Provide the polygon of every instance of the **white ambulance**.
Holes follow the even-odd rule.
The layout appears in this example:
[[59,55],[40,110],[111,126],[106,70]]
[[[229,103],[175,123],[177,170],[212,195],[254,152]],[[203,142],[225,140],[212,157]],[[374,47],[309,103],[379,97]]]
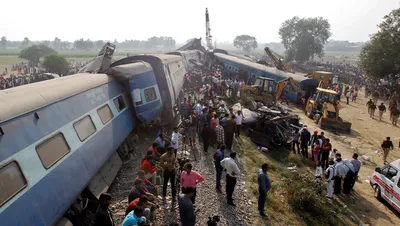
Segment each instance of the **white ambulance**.
[[392,162],[380,168],[376,168],[375,171],[370,178],[370,183],[374,190],[374,194],[377,199],[383,199],[387,201],[394,209],[400,213],[400,159]]

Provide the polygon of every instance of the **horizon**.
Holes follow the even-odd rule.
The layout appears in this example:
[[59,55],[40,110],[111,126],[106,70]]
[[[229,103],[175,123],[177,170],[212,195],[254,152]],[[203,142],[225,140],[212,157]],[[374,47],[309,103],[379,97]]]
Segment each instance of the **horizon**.
[[[387,0],[384,5],[377,0],[366,1],[356,0],[340,0],[323,4],[316,0],[304,0],[300,2],[288,0],[277,2],[267,2],[259,0],[255,0],[250,4],[232,4],[222,0],[217,2],[208,0],[197,3],[195,8],[186,1],[176,0],[167,2],[157,1],[157,7],[154,7],[155,2],[133,2],[125,0],[117,0],[112,3],[114,7],[107,11],[107,16],[103,16],[97,12],[103,12],[105,8],[101,1],[88,0],[84,1],[71,0],[61,5],[64,11],[59,11],[60,5],[54,6],[52,1],[46,0],[29,1],[25,0],[6,1],[1,6],[12,9],[18,8],[20,16],[16,16],[13,10],[4,10],[0,16],[0,20],[7,21],[12,18],[12,23],[0,23],[1,36],[6,36],[8,40],[22,40],[25,36],[32,40],[52,40],[56,37],[60,37],[71,42],[81,38],[95,40],[116,40],[120,42],[126,40],[145,40],[152,36],[169,36],[174,38],[177,43],[185,43],[187,39],[201,37],[204,41],[205,31],[205,8],[208,8],[210,15],[211,34],[218,43],[232,42],[236,35],[246,34],[256,37],[259,43],[267,43],[280,42],[278,31],[282,22],[295,16],[304,17],[323,17],[331,23],[332,40],[346,40],[350,42],[365,42],[369,40],[369,36],[378,31],[377,26],[386,14],[399,7],[398,0]],[[28,15],[33,11],[38,12],[30,18],[28,24],[23,15]],[[71,14],[79,10],[83,13],[75,15]],[[19,10],[21,5],[25,6]],[[226,9],[229,3],[229,10]]]

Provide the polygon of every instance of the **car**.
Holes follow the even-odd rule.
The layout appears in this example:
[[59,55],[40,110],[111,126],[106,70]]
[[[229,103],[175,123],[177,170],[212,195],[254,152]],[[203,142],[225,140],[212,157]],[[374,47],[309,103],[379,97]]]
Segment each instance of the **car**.
[[377,167],[374,172],[370,178],[370,183],[374,190],[374,196],[379,200],[384,200],[390,204],[396,211],[400,213],[400,158],[382,167]]

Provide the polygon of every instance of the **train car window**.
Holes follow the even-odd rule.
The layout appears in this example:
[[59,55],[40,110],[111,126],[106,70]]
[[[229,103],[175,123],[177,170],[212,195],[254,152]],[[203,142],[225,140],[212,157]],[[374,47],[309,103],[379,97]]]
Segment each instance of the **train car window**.
[[75,123],[74,124],[74,128],[80,140],[83,141],[85,140],[95,132],[96,130],[95,126],[90,116],[89,115],[87,116]]
[[156,99],[157,99],[157,94],[156,96],[155,88],[153,87],[149,88],[148,88],[144,90],[144,95],[147,103],[148,102],[152,101]]
[[43,165],[46,169],[48,169],[70,152],[70,148],[65,139],[65,138],[62,133],[59,133],[46,140],[37,146],[36,149],[38,155]]
[[114,99],[114,104],[118,111],[119,112],[126,108],[126,106],[123,98],[122,95],[120,96],[119,97]]
[[105,105],[99,109],[97,111],[100,118],[103,124],[105,124],[113,118],[113,113],[112,113],[110,108],[108,104]]
[[0,167],[0,207],[17,194],[27,186],[27,181],[23,174],[21,169],[19,165],[16,161],[12,161],[5,165]]

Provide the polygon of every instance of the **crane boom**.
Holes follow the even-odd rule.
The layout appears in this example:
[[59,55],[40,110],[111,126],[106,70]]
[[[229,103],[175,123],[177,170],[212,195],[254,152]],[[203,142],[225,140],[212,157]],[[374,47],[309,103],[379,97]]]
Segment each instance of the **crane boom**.
[[212,37],[210,31],[211,31],[210,26],[209,17],[208,8],[206,8],[206,44],[208,49],[213,49],[212,41]]
[[[287,71],[287,69],[281,59],[277,58],[273,52],[272,54],[272,51],[268,48],[270,47],[265,47],[264,49],[266,53],[270,58],[273,62],[278,70]],[[278,56],[280,57],[279,54]]]

